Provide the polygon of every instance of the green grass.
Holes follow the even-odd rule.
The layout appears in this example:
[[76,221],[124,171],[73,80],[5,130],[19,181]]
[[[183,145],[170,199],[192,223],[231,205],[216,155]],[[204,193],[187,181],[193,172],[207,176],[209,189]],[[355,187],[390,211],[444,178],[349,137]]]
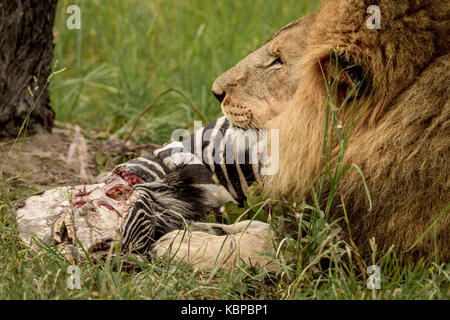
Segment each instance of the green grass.
[[[60,0],[57,13],[55,59],[59,64],[55,70],[66,67],[66,71],[57,75],[51,83],[52,104],[60,121],[81,124],[85,129],[100,131],[103,137],[125,137],[138,114],[161,92],[173,86],[186,94],[208,119],[213,119],[221,113],[219,106],[210,93],[212,83],[216,77],[262,43],[281,26],[318,6],[317,1],[284,0],[280,1],[256,0],[241,1],[185,0],[154,1],[134,0],[126,1],[112,0],[107,2],[98,0],[78,1],[82,11],[82,31],[65,29],[65,8],[74,1]],[[336,236],[337,227],[326,222],[326,213],[316,206],[309,207],[271,201],[273,224],[281,233],[286,220],[307,234],[302,240],[294,233],[283,234],[284,240],[279,255],[283,272],[274,276],[247,266],[233,272],[194,273],[190,267],[182,263],[172,263],[157,259],[141,265],[143,269],[140,273],[120,271],[120,261],[100,261],[94,264],[84,261],[79,266],[81,270],[81,290],[69,290],[66,286],[68,262],[50,249],[38,251],[31,250],[20,242],[11,214],[14,201],[23,199],[37,190],[22,184],[20,188],[1,182],[0,187],[0,299],[449,299],[450,266],[432,260],[415,264],[404,264],[391,253],[384,256],[377,254],[375,246],[372,263],[381,268],[381,290],[372,291],[367,288],[367,266],[355,258],[353,249],[345,247]],[[166,142],[169,138],[173,129],[190,127],[194,118],[199,119],[187,102],[178,95],[170,94],[161,99],[140,124],[133,137],[137,141]],[[342,165],[333,172],[326,172],[335,187],[345,170],[355,170],[359,168]],[[337,135],[344,154],[349,132],[345,130]],[[325,257],[330,259],[331,267],[322,270],[318,261]],[[249,198],[249,206],[264,201],[255,193]],[[315,190],[318,199],[325,181],[319,179]],[[333,110],[328,107],[330,111],[331,132],[336,132]],[[332,143],[327,137],[324,141],[324,159],[326,163],[328,146]],[[353,257],[345,262],[339,257],[350,252]]]
[[[381,269],[381,290],[374,291],[366,289],[366,278],[359,275],[356,267],[350,269],[345,275],[341,269],[332,267],[324,271],[320,270],[313,254],[306,252],[300,253],[296,242],[289,239],[280,254],[286,259],[283,274],[269,275],[262,271],[257,271],[250,267],[244,267],[233,272],[220,271],[216,274],[202,273],[193,273],[191,268],[183,263],[172,263],[154,258],[151,262],[140,264],[143,269],[140,273],[119,271],[120,261],[103,261],[93,264],[86,261],[79,264],[81,272],[81,290],[69,290],[65,284],[69,276],[67,269],[71,264],[50,249],[38,251],[30,250],[19,241],[13,222],[9,219],[8,210],[3,205],[0,223],[0,299],[448,299],[450,270],[448,266],[429,263],[401,266],[398,260],[389,255],[375,262]],[[297,266],[298,254],[295,258],[296,263],[287,258],[292,250],[306,258],[300,264],[309,268]],[[335,255],[339,250],[336,244],[320,254],[324,257],[328,256],[335,260]]]
[[[57,12],[55,32],[56,36],[55,60],[59,61],[59,67],[66,66],[67,70],[51,83],[52,105],[55,109],[58,120],[81,123],[84,128],[104,131],[106,136],[124,137],[131,127],[135,118],[152,100],[159,93],[172,86],[184,92],[210,121],[221,114],[220,106],[211,93],[212,83],[219,74],[225,71],[268,39],[272,33],[287,23],[318,7],[318,0],[301,1],[295,0],[272,1],[262,0],[243,1],[189,0],[152,1],[138,0],[112,0],[107,2],[98,0],[78,1],[82,14],[82,30],[68,30],[65,26],[65,8],[76,1],[60,0]],[[153,109],[140,124],[134,138],[139,141],[166,142],[174,129],[189,127],[193,120],[194,114],[188,103],[178,95],[170,94],[159,101]]]

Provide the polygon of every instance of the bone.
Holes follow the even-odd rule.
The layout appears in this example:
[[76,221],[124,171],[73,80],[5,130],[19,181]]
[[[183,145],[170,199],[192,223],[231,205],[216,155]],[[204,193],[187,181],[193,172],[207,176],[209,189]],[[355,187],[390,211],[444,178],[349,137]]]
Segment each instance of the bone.
[[16,216],[19,234],[23,242],[35,248],[37,244],[34,239],[47,245],[55,245],[65,243],[77,245],[81,244],[87,251],[96,246],[114,241],[120,241],[119,231],[131,207],[139,197],[138,193],[119,177],[113,176],[105,183],[67,187],[53,189],[27,199],[22,207],[16,211]]

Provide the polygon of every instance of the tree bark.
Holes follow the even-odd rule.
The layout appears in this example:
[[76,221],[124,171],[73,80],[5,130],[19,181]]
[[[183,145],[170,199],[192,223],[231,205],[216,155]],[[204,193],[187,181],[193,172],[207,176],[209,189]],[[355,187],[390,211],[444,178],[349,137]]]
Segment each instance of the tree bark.
[[29,111],[33,108],[27,127],[27,133],[35,132],[41,128],[51,132],[55,114],[51,108],[49,92],[46,87],[47,80],[50,75],[53,55],[53,29],[57,0],[0,0],[0,138],[13,137],[17,134]]

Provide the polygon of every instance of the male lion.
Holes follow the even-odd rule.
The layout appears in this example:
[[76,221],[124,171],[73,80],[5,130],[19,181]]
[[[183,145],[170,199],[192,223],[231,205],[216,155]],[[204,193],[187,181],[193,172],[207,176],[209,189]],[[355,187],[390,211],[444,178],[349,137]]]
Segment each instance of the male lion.
[[[362,112],[350,139],[343,163],[358,165],[364,174],[372,201],[372,209],[359,172],[352,168],[345,173],[338,187],[331,210],[332,218],[343,217],[342,198],[347,212],[353,240],[364,258],[370,253],[369,239],[374,237],[380,251],[385,252],[394,244],[396,253],[413,260],[433,255],[436,249],[444,261],[449,260],[449,214],[443,213],[449,205],[450,114],[449,89],[450,78],[449,29],[450,2],[435,0],[398,1],[328,0],[316,14],[307,16],[284,27],[263,46],[219,77],[213,85],[213,92],[220,102],[225,115],[238,127],[245,129],[276,129],[280,131],[279,150],[280,166],[278,172],[263,179],[263,190],[268,195],[298,201],[312,202],[311,186],[318,179],[321,165],[327,97],[326,78],[336,82],[335,107],[339,107],[355,85],[360,84],[360,89],[337,114],[339,121],[345,125],[349,119],[351,102],[356,98],[355,113]],[[381,14],[381,29],[369,28],[366,23],[372,13],[367,13],[368,6],[377,4]],[[335,144],[331,154],[331,170],[337,165],[339,147]],[[435,221],[434,228],[415,246],[409,250]],[[324,210],[330,186],[325,186],[326,190],[320,204]],[[330,64],[330,52],[337,52],[339,57]]]
[[[278,266],[260,252],[274,251],[271,230],[266,223],[242,221],[231,226],[201,223],[211,211],[216,213],[225,200],[243,203],[250,182],[260,181],[265,195],[313,204],[312,186],[320,179],[325,178],[318,205],[335,220],[347,214],[348,225],[341,226],[348,234],[343,236],[357,246],[359,253],[366,259],[370,253],[369,239],[374,238],[382,254],[393,245],[398,254],[412,261],[438,254],[445,263],[449,260],[449,167],[446,161],[450,157],[449,48],[449,2],[436,1],[375,1],[381,17],[380,25],[370,25],[372,2],[360,0],[328,0],[317,13],[306,16],[284,27],[262,46],[216,80],[212,88],[228,120],[223,117],[199,130],[183,142],[175,141],[149,155],[135,159],[117,167],[106,182],[87,187],[65,188],[69,200],[55,190],[30,198],[18,213],[22,215],[22,237],[26,240],[30,232],[62,244],[68,240],[73,243],[76,236],[94,250],[108,248],[113,241],[120,241],[125,252],[147,253],[151,249],[158,255],[172,253],[204,270],[216,267],[233,267],[241,261],[276,270]],[[263,172],[257,163],[239,163],[239,153],[256,153],[263,158],[267,151],[254,144],[247,149],[227,142],[241,139],[251,129],[249,136],[266,136],[260,129],[279,130],[279,168],[276,173],[258,178]],[[347,167],[336,189],[323,166],[324,151],[328,170]],[[343,134],[349,123],[352,132],[343,157],[337,134],[339,128]],[[217,158],[224,160],[236,146],[238,150],[229,163],[210,161]],[[35,211],[42,211],[48,219],[39,224],[34,221],[43,217]],[[324,149],[324,139],[331,136],[333,144]],[[272,151],[276,141],[271,139],[268,150]],[[177,231],[186,224],[187,231]],[[329,131],[324,130],[327,120]]]

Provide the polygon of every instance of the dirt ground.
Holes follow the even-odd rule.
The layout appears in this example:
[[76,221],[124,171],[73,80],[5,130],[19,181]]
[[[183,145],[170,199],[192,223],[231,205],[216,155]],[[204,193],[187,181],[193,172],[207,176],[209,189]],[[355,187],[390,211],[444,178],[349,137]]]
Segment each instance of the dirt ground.
[[[0,141],[0,197],[4,197],[9,193],[9,200],[18,199],[27,196],[32,192],[36,192],[66,185],[75,185],[95,182],[100,173],[109,171],[118,164],[138,156],[150,153],[159,146],[152,144],[141,145],[131,142],[124,143],[120,140],[103,140],[83,138],[86,143],[87,152],[83,152],[79,145],[71,148],[77,151],[70,157],[68,157],[70,147],[77,139],[76,131],[72,128],[54,128],[51,134],[42,132],[26,138],[22,145],[23,139],[19,139],[14,146],[14,141]],[[85,169],[84,175],[81,168],[84,163]],[[29,190],[22,195],[23,188]],[[68,158],[72,158],[71,164],[67,162]]]

